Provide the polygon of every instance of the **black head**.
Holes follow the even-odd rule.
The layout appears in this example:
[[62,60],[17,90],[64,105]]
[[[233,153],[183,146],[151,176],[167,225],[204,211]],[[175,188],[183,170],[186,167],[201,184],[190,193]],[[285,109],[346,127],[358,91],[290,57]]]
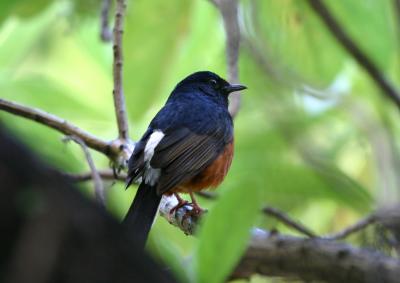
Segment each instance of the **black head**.
[[171,97],[176,95],[178,97],[180,93],[193,93],[193,95],[203,95],[217,102],[221,102],[227,104],[228,99],[228,95],[233,92],[243,90],[247,88],[243,85],[235,84],[231,84],[214,73],[207,71],[201,71],[192,74],[187,77],[180,82],[178,84],[171,95]]

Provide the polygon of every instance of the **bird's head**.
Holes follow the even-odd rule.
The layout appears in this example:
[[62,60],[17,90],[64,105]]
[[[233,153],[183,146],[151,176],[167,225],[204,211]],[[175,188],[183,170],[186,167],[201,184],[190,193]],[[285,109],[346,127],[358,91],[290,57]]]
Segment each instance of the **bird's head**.
[[190,75],[178,83],[171,95],[171,97],[178,97],[184,93],[193,93],[193,95],[203,95],[214,101],[222,103],[227,105],[228,97],[230,93],[248,88],[239,84],[231,84],[216,74],[212,72],[208,71],[199,71],[201,72],[196,72]]

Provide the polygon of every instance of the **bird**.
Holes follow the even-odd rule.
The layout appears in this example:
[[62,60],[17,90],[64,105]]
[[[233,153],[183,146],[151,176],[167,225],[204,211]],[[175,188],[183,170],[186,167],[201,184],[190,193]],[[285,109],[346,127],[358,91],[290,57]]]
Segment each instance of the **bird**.
[[190,195],[192,208],[191,213],[199,213],[203,211],[195,199],[193,193],[209,188],[216,188],[224,179],[231,165],[234,148],[233,120],[228,110],[228,97],[230,93],[243,90],[248,87],[238,84],[231,84],[213,72],[207,71],[199,71],[188,76],[178,83],[169,96],[165,104],[152,120],[144,134],[136,144],[128,163],[128,172],[126,182],[126,189],[133,183],[140,183],[132,204],[122,222],[134,230],[137,245],[144,247],[150,230],[155,218],[163,195],[175,195],[179,203],[171,209],[170,213],[189,203],[180,197],[178,193],[186,193]]

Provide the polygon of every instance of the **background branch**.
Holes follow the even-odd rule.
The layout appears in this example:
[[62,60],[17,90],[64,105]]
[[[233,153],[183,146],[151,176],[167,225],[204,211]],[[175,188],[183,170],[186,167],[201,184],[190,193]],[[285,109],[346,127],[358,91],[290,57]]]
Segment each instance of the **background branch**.
[[333,16],[325,4],[320,0],[308,0],[309,4],[315,12],[321,19],[328,29],[345,50],[350,53],[362,68],[368,73],[371,78],[389,99],[396,104],[396,105],[400,110],[400,95],[393,85],[389,82],[379,70],[378,68],[372,61],[349,36]]
[[102,3],[100,19],[101,23],[100,27],[100,38],[105,42],[110,42],[112,39],[112,33],[109,26],[109,17],[111,5],[111,0],[103,0]]
[[93,180],[94,185],[95,197],[97,201],[101,206],[105,207],[106,200],[105,199],[104,187],[102,181],[99,174],[96,169],[94,162],[90,153],[89,150],[84,142],[79,138],[75,136],[68,136],[64,139],[65,141],[72,140],[75,142],[79,145],[80,145],[85,155],[85,157],[90,168],[91,179]]
[[346,244],[315,238],[311,239],[307,239],[276,234],[257,229],[254,229],[253,236],[250,245],[232,275],[231,279],[240,278],[247,278],[256,273],[268,276],[281,276],[289,278],[300,278],[306,281],[323,280],[327,282],[350,282],[354,283],[369,282],[382,282],[391,283],[397,282],[400,277],[400,261],[396,259],[388,257],[383,254],[353,247]]
[[114,82],[114,86],[113,95],[119,134],[119,139],[125,140],[129,140],[128,124],[125,101],[124,97],[123,88],[123,62],[122,39],[123,31],[124,15],[126,7],[125,0],[117,0],[116,5],[116,9],[114,29],[114,42],[113,46],[114,62],[113,68]]
[[337,233],[331,234],[333,235],[323,237],[324,239],[335,240],[343,239],[349,236],[350,235],[360,231],[364,229],[370,225],[377,222],[377,218],[375,214],[372,214],[362,219],[356,223],[348,227]]
[[[211,0],[212,3],[217,7],[221,14],[223,21],[226,37],[226,50],[228,75],[228,81],[232,83],[239,83],[238,72],[238,63],[240,43],[240,31],[238,17],[238,4],[237,0]],[[238,112],[240,108],[241,102],[241,92],[235,92],[230,95],[230,100],[229,111],[234,118]]]
[[14,102],[8,101],[0,98],[0,109],[13,114],[19,116],[32,120],[52,128],[66,135],[76,136],[77,137],[84,141],[87,146],[104,154],[108,156],[112,155],[116,151],[113,151],[109,143],[105,141],[100,139],[93,135],[81,129],[67,121],[54,115],[48,113],[41,110],[21,105]]
[[262,211],[266,214],[274,217],[286,225],[303,234],[311,238],[317,237],[317,235],[312,232],[312,231],[303,225],[296,221],[292,219],[283,212],[275,208],[271,207],[264,207]]
[[297,221],[291,218],[286,214],[278,209],[271,207],[264,207],[263,210],[264,213],[274,217],[287,226],[301,233],[308,237],[313,238],[322,238],[328,240],[338,240],[343,239],[366,228],[370,225],[376,223],[378,220],[377,215],[373,214],[363,218],[354,224],[349,226],[338,232],[330,235],[324,236],[318,236],[308,228]]

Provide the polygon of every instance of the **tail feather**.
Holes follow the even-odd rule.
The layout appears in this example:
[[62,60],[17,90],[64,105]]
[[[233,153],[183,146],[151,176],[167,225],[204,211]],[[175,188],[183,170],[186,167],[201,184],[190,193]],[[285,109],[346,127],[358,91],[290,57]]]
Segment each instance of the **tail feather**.
[[158,195],[154,186],[147,185],[142,182],[139,187],[133,202],[123,222],[129,229],[135,233],[136,237],[136,242],[140,247],[144,247],[150,230],[157,213],[159,205],[162,197]]

